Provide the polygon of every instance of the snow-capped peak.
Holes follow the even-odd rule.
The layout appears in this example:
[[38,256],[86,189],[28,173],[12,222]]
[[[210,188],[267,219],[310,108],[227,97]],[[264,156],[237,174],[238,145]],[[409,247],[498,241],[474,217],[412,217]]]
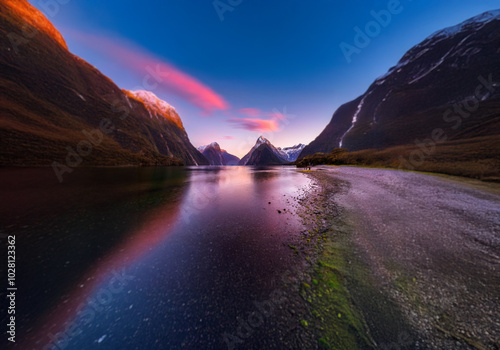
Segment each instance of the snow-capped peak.
[[428,37],[427,39],[430,39],[438,37],[450,37],[455,35],[465,29],[471,26],[477,27],[482,26],[494,20],[500,20],[500,9],[494,10],[485,12],[481,14],[471,18],[459,24],[437,31]]
[[211,147],[216,149],[221,150],[220,147],[220,145],[216,142],[215,142],[210,143],[210,144],[198,147],[198,149],[200,152],[204,152],[207,148]]
[[296,160],[300,154],[303,149],[304,149],[306,145],[301,143],[290,147],[285,147],[283,148],[279,147],[278,150],[282,156],[281,157],[286,160],[290,162],[292,162]]
[[151,112],[156,115],[159,114],[175,123],[180,127],[183,128],[182,122],[176,111],[174,107],[157,97],[153,92],[144,90],[129,91],[129,93],[136,99],[144,103],[144,104],[148,109],[150,113],[150,117],[152,117]]
[[273,151],[278,152],[275,147],[271,144],[271,142],[261,135],[257,140],[255,144],[246,156],[242,158],[240,164],[243,165],[247,165],[247,163],[254,151],[258,149],[261,145],[265,144],[269,145],[269,146]]
[[[485,12],[456,25],[445,28],[437,31],[432,34],[405,54],[396,66],[392,67],[384,74],[378,77],[375,81],[375,85],[382,85],[391,74],[398,73],[405,69],[405,66],[414,61],[428,52],[439,42],[453,37],[457,34],[467,30],[478,30],[488,23],[494,20],[500,20],[500,9]],[[443,62],[436,62],[433,69],[440,65]],[[447,54],[447,55],[451,53],[451,49]],[[443,61],[446,57],[442,57]]]
[[260,144],[258,145],[265,143],[270,143],[270,141],[265,138],[262,135],[257,139],[256,144]]
[[174,110],[175,110],[175,108],[166,102],[158,98],[153,92],[144,90],[138,90],[134,91],[130,91],[132,94],[139,98],[144,102],[150,105],[158,106],[159,107],[167,111]]

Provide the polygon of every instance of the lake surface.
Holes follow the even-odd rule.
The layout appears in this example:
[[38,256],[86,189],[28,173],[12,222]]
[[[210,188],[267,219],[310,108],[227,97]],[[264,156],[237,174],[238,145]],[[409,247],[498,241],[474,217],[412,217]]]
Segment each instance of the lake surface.
[[[303,263],[287,245],[298,237],[303,227],[294,212],[293,200],[312,183],[293,167],[195,167],[189,168],[123,168],[77,169],[60,184],[51,169],[4,169],[0,170],[1,205],[1,240],[6,241],[6,235],[16,234],[17,329],[15,349],[228,349],[224,335],[244,334],[240,321],[247,320],[256,307],[255,302],[269,300],[282,285],[281,278],[284,272]],[[277,330],[263,321],[238,345],[244,349],[280,348]],[[4,302],[1,315],[6,315]]]

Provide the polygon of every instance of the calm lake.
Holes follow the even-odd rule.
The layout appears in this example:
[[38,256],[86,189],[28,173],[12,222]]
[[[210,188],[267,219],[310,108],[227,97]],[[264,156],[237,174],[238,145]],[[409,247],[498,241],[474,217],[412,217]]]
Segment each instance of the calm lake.
[[[313,183],[293,167],[196,167],[190,168],[111,168],[77,169],[60,184],[51,169],[4,169],[0,170],[1,202],[1,239],[5,244],[7,235],[16,235],[16,344],[12,349],[229,349],[226,337],[240,333],[238,347],[247,349],[280,348],[280,326],[269,315],[263,320],[248,320],[260,303],[276,296],[282,285],[281,276],[287,271],[304,263],[287,245],[297,239],[303,227],[295,211],[295,199]],[[242,328],[241,320],[253,322],[251,333]],[[3,316],[7,304],[1,304]]]

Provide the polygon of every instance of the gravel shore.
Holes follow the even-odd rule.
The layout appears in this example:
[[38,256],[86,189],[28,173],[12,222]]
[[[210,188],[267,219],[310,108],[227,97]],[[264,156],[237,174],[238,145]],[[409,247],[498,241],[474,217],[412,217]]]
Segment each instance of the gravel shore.
[[[349,240],[353,245],[353,253],[368,266],[373,285],[389,303],[396,306],[411,329],[401,331],[397,342],[381,343],[386,325],[378,324],[376,312],[369,302],[358,303],[367,320],[371,333],[378,336],[377,348],[458,349],[500,349],[500,196],[434,176],[400,171],[346,167],[321,167],[307,175],[315,179],[324,192],[330,192],[330,196],[321,198],[340,210],[339,219],[344,220],[350,232]],[[352,294],[363,297],[355,289]]]

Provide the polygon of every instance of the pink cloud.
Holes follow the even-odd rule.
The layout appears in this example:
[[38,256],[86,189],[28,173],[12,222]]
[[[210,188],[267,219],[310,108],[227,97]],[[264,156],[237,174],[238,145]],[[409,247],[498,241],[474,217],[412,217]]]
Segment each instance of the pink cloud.
[[225,99],[210,88],[199,81],[195,78],[177,68],[171,64],[155,56],[144,49],[124,40],[94,35],[77,31],[71,30],[69,32],[72,39],[80,41],[89,47],[98,50],[99,52],[112,59],[129,71],[142,78],[142,89],[147,90],[155,91],[159,90],[177,95],[201,109],[206,113],[210,113],[216,110],[226,110],[230,108]]
[[229,140],[235,140],[236,138],[232,136],[223,136],[222,139]]
[[234,124],[235,128],[237,128],[252,131],[264,132],[268,132],[275,131],[279,129],[279,125],[277,121],[273,119],[269,120],[253,118],[233,118],[228,120],[228,122]]
[[[244,108],[237,111],[239,114],[243,114],[251,118],[238,118],[233,115],[227,121],[235,126],[235,128],[242,129],[250,131],[267,132],[277,131],[280,130],[280,124],[284,122],[285,123],[289,116],[286,112],[286,108],[284,108],[283,113],[276,109],[271,112],[263,112],[256,108]],[[267,117],[270,119],[262,119],[262,117]]]
[[243,108],[238,110],[238,113],[251,117],[255,118],[261,116],[262,114],[262,113],[259,109],[255,108]]

